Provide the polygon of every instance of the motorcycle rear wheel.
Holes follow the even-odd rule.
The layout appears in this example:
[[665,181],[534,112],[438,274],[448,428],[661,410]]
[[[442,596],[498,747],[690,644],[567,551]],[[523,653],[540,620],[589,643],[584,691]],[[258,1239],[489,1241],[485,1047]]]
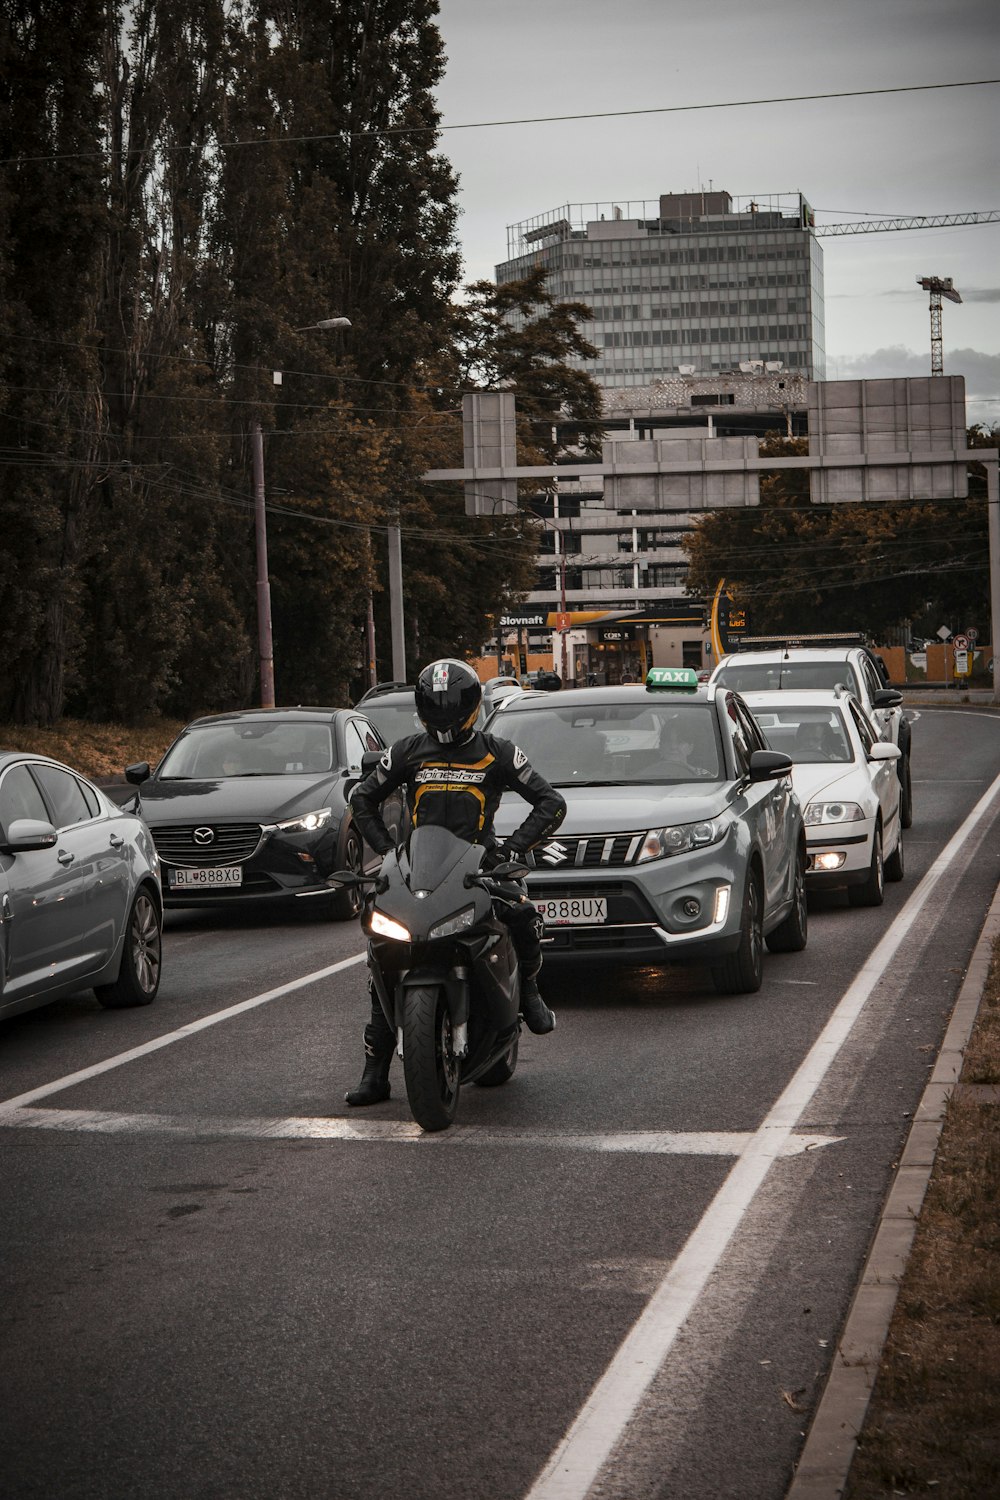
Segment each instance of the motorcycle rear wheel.
[[430,1132],[445,1129],[453,1122],[457,1110],[460,1081],[460,1062],[452,1051],[452,1029],[445,990],[439,986],[413,986],[407,990],[403,1015],[403,1070],[409,1106],[414,1119],[424,1130]]

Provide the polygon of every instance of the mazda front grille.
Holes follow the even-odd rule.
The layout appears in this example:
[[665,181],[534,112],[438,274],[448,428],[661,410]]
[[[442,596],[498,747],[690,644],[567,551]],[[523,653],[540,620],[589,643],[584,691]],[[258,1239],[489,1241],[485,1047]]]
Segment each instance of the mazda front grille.
[[[262,827],[257,823],[221,824],[195,823],[182,825],[153,827],[151,831],[158,856],[168,864],[188,866],[221,866],[242,863],[253,855],[262,840]],[[210,830],[213,836],[210,842],[204,842],[206,830]]]

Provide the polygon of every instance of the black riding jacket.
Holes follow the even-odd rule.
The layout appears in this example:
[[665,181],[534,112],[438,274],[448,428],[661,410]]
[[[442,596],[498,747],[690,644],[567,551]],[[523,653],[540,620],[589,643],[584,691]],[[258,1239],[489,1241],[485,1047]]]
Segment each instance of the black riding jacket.
[[506,842],[513,852],[525,852],[560,825],[566,811],[565,799],[531,767],[523,753],[510,741],[476,731],[464,745],[443,745],[426,732],[397,741],[384,754],[375,770],[356,785],[350,799],[354,822],[373,849],[382,855],[393,849],[393,841],[379,812],[380,804],[391,791],[404,787],[413,826],[441,825],[468,842],[492,848],[497,843],[493,830],[494,816],[503,792],[515,791],[532,804],[532,812]]

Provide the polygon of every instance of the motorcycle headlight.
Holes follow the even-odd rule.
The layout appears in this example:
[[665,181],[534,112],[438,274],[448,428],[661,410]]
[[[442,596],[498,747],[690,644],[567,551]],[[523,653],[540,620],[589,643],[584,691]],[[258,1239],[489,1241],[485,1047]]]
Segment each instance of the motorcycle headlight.
[[475,914],[475,908],[471,905],[458,913],[434,925],[429,931],[428,936],[431,940],[450,936],[473,925]]
[[807,826],[853,822],[864,820],[865,815],[861,807],[856,803],[839,801],[809,803],[805,809],[804,822]]
[[647,833],[637,856],[637,863],[680,854],[711,845],[721,840],[725,833],[726,825],[724,821],[716,818],[680,825],[674,825],[652,830]]
[[278,823],[272,826],[278,831],[305,832],[312,832],[325,825],[331,819],[332,811],[331,807],[324,807]]
[[395,921],[377,909],[372,912],[370,920],[369,929],[372,934],[404,942],[411,942],[411,934],[403,925]]

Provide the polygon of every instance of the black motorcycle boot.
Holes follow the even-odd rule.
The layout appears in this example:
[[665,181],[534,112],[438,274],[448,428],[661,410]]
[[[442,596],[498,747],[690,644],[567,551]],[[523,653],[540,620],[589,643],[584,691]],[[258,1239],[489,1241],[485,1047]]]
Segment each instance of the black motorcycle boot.
[[542,999],[535,976],[522,976],[520,996],[520,1010],[528,1029],[535,1034],[547,1034],[556,1027],[556,1018],[554,1013]]
[[364,1036],[365,1058],[363,1073],[357,1088],[347,1092],[345,1098],[348,1105],[353,1107],[366,1106],[382,1102],[390,1097],[391,1087],[388,1078],[395,1042],[387,1023],[383,1021],[382,1028],[370,1024],[365,1027]]

